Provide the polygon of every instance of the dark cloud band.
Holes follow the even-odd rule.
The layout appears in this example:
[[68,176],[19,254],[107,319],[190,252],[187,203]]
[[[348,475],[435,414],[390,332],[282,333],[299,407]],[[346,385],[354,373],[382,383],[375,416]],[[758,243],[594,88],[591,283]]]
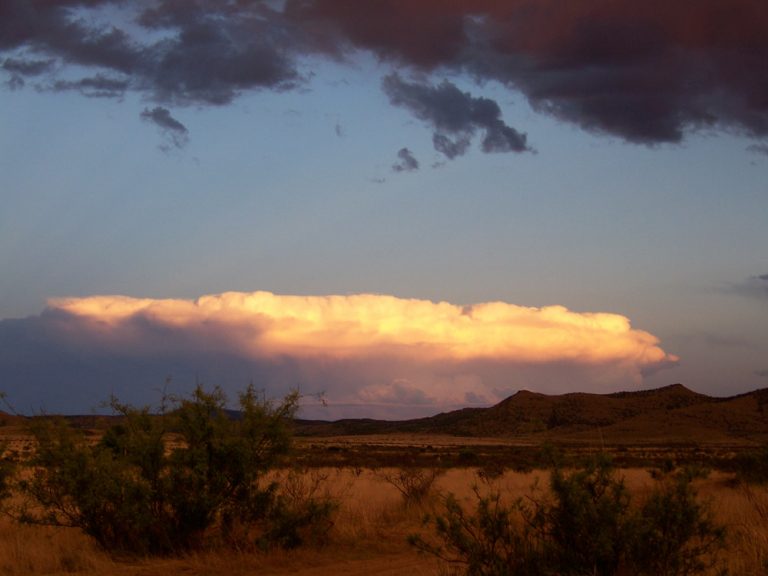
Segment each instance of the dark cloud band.
[[[306,55],[326,55],[340,59],[352,49],[369,51],[401,71],[468,73],[479,81],[494,80],[525,96],[535,109],[590,130],[646,145],[681,141],[688,132],[702,127],[735,130],[760,139],[768,137],[768,5],[764,0],[584,1],[567,3],[544,0],[375,0],[287,0],[281,4],[269,2],[187,2],[156,0],[133,4],[115,0],[71,0],[36,2],[10,0],[0,3],[0,51],[10,87],[23,87],[25,77],[58,73],[73,65],[92,71],[83,81],[55,77],[49,88],[80,91],[89,96],[118,97],[127,89],[139,91],[161,104],[227,105],[242,92],[259,89],[287,90],[304,82],[297,63]],[[449,83],[436,85],[407,82],[394,75],[384,83],[390,98],[435,127],[435,147],[448,158],[462,155],[474,130],[483,130],[482,150],[489,153],[527,150],[525,135],[503,123],[495,101],[465,95]],[[104,14],[114,14],[112,21],[104,22]]]

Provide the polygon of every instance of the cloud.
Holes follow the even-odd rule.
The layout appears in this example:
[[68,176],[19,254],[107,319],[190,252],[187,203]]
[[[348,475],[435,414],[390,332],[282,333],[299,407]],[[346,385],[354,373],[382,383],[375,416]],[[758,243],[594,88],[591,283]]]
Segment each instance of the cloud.
[[451,82],[444,80],[438,86],[404,81],[398,74],[390,74],[383,79],[382,86],[393,105],[405,107],[418,118],[432,126],[435,130],[433,141],[435,149],[452,159],[465,153],[474,134],[479,130],[483,130],[482,151],[487,152],[517,152],[530,151],[526,142],[527,136],[508,126],[501,119],[501,112],[497,103],[493,100],[481,97],[474,97],[460,90]]
[[113,392],[134,402],[152,402],[153,392],[168,375],[187,385],[201,377],[210,384],[241,387],[252,381],[276,396],[298,386],[306,393],[325,391],[331,407],[357,405],[358,415],[370,414],[367,405],[388,406],[390,418],[414,413],[401,410],[406,404],[423,415],[482,398],[494,403],[520,387],[558,393],[575,389],[602,391],[638,387],[644,373],[670,365],[678,359],[664,352],[652,334],[632,328],[627,318],[614,314],[574,312],[560,306],[529,308],[497,301],[466,306],[372,294],[340,296],[279,296],[268,292],[238,293],[230,292],[192,300],[144,299],[117,296],[53,299],[41,316],[0,322],[0,376],[10,397],[21,409],[46,401],[49,409],[85,411]]
[[507,2],[468,0],[460,2],[388,0],[372,5],[349,0],[290,1],[297,18],[325,30],[325,45],[349,45],[373,52],[398,66],[409,66],[428,73],[443,70],[470,73],[480,80],[498,80],[510,89],[521,92],[536,109],[593,131],[615,135],[632,142],[647,144],[681,141],[686,132],[702,127],[733,128],[761,138],[768,135],[768,72],[762,64],[768,59],[768,13],[762,0],[734,0],[725,11],[721,0],[683,0],[673,3],[651,0],[647,2],[588,0],[566,4],[536,0],[514,0]]
[[95,75],[97,76],[85,78],[75,81],[60,80],[56,81],[51,85],[51,89],[58,92],[65,91],[74,90],[79,92],[86,97],[109,98],[118,98],[123,96],[129,85],[127,81],[119,79],[106,77],[100,74]]
[[[54,3],[6,2],[0,9],[0,50],[27,50],[54,58],[63,63],[126,75],[135,89],[150,94],[156,101],[221,105],[231,102],[240,91],[261,87],[285,87],[298,76],[287,54],[286,32],[280,24],[281,15],[260,2],[240,9],[225,3],[193,4],[159,0],[135,5],[139,13],[124,21],[99,22],[97,11],[105,7],[119,8],[122,3],[118,0],[92,0],[88,3],[67,0]],[[128,31],[129,19],[144,30],[131,36]]]
[[42,74],[51,70],[53,65],[53,60],[35,60],[8,58],[3,61],[2,68],[9,72],[25,76],[36,76]]
[[396,172],[411,172],[419,169],[419,162],[408,148],[403,148],[398,151],[398,162],[392,165],[392,170]]
[[471,143],[470,137],[466,135],[459,136],[453,139],[441,133],[433,133],[433,145],[436,150],[451,160],[457,157],[465,154]]
[[768,156],[768,144],[752,144],[747,147],[747,151],[754,153]]
[[379,385],[364,388],[359,392],[360,401],[366,404],[385,404],[406,406],[435,405],[435,399],[428,396],[425,392],[404,379],[396,379],[391,382]]
[[[512,92],[522,94],[535,109],[588,130],[647,145],[680,141],[690,132],[702,128],[743,132],[758,139],[768,138],[768,11],[763,0],[723,0],[635,1],[586,0],[565,4],[548,0],[450,0],[382,0],[374,3],[351,0],[286,0],[282,2],[184,2],[166,0],[126,3],[119,0],[63,0],[59,2],[0,2],[0,53],[5,54],[10,86],[19,88],[36,67],[19,62],[50,62],[47,72],[66,75],[73,69],[90,69],[90,77],[119,78],[146,97],[162,105],[227,105],[244,92],[262,89],[287,90],[306,82],[300,70],[304,57],[328,57],[340,62],[353,59],[355,50],[369,52],[400,72],[435,76],[468,74],[480,83],[495,80]],[[491,116],[454,129],[437,131],[436,145],[443,154],[461,155],[472,127],[486,131],[482,146],[485,151],[518,151],[527,148],[522,134],[500,122],[491,101],[477,99],[463,100],[464,108],[482,107]],[[398,98],[429,123],[443,122],[450,86],[391,82]]]
[[768,274],[763,274],[750,277],[747,280],[737,284],[732,285],[727,291],[749,297],[761,299],[768,299]]
[[53,60],[32,60],[26,59],[6,58],[0,68],[10,74],[10,78],[5,83],[10,89],[15,90],[23,88],[26,83],[24,78],[38,76],[51,70],[53,66]]
[[141,118],[155,124],[166,138],[170,144],[177,148],[182,148],[188,143],[188,130],[183,124],[173,117],[168,109],[159,106],[152,109],[145,108],[141,114]]

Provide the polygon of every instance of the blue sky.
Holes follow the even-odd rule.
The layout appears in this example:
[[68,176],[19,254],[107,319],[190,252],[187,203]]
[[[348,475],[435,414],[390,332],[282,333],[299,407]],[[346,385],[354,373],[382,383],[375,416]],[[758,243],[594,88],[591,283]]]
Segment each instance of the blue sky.
[[[174,83],[138,66],[115,66],[102,40],[116,26],[147,49],[157,37],[180,38],[197,22],[217,12],[237,44],[243,16],[222,9],[228,3],[202,3],[183,19],[174,3],[144,1],[133,11],[104,0],[95,11],[74,1],[49,9],[42,2],[31,17],[13,1],[6,10],[19,12],[0,33],[0,171],[3,175],[0,219],[0,338],[7,344],[0,363],[4,386],[26,411],[41,405],[73,411],[64,389],[42,400],[20,391],[31,387],[43,394],[58,376],[36,372],[34,387],[23,362],[44,361],[56,342],[41,350],[18,338],[20,323],[45,324],[48,298],[111,295],[158,299],[190,299],[232,291],[317,296],[371,293],[465,306],[494,300],[525,307],[563,306],[577,313],[604,312],[628,317],[633,328],[651,333],[679,362],[631,381],[634,388],[681,383],[701,392],[725,396],[768,385],[768,193],[768,108],[719,104],[712,94],[723,92],[736,103],[753,98],[752,88],[724,74],[700,93],[660,91],[679,120],[680,139],[643,119],[653,107],[620,94],[614,98],[623,118],[583,111],[565,96],[537,96],[544,88],[513,67],[487,72],[487,61],[419,52],[393,29],[391,39],[357,34],[328,27],[337,51],[305,46],[308,17],[286,19],[291,4],[249,3],[253,8],[271,6],[265,30],[287,26],[289,40],[274,41],[289,56],[294,77],[289,87],[267,79],[248,84],[238,78],[224,102],[210,102],[215,72],[195,65],[207,48],[178,44],[190,58],[175,65],[190,75]],[[149,392],[173,370],[183,387],[202,369],[212,382],[237,386],[242,372],[169,362],[136,386]],[[88,40],[62,39],[52,23],[18,40],[24,17],[40,22],[73,22],[94,35]],[[551,392],[607,390],[583,376],[559,386],[538,386],[536,371],[503,390],[525,387]],[[562,15],[573,31],[600,21],[608,38],[628,22],[597,12],[591,15]],[[135,23],[133,17],[155,8],[180,19],[157,31]],[[93,381],[76,395],[84,411],[110,393],[107,383]],[[466,31],[483,17],[496,18],[478,2],[474,12],[451,5],[444,12],[459,12]],[[613,49],[608,41],[597,59],[573,64],[572,74],[586,79]],[[439,149],[434,134],[446,134],[454,145],[468,138],[466,150],[452,157]],[[766,17],[761,2],[737,2],[733,16]],[[483,137],[502,126],[510,136],[496,150],[483,151]],[[95,378],[98,351],[84,351],[81,378]],[[698,45],[683,63],[717,61],[717,55]],[[333,19],[344,2],[305,2]],[[676,25],[696,29],[716,1]],[[92,88],[82,78],[120,80],[120,89]],[[439,6],[416,2],[414,22]],[[745,57],[743,74],[766,75]],[[745,55],[763,50],[744,35]],[[706,123],[690,120],[703,109],[715,119]],[[446,405],[447,400],[419,406],[423,413]],[[627,15],[655,24],[663,16]],[[400,404],[383,415],[411,414]],[[408,376],[409,387],[421,392],[417,376]],[[148,394],[135,394],[135,401],[151,401]],[[397,14],[405,5],[393,1],[391,10]],[[524,150],[513,149],[524,133]],[[484,112],[493,101],[499,114]],[[385,78],[397,78],[388,93]],[[339,393],[339,399],[367,399]]]

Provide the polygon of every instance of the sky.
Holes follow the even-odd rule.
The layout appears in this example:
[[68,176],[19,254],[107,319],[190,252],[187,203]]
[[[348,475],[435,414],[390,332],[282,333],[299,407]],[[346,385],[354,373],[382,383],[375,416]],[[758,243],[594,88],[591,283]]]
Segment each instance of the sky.
[[483,0],[8,0],[0,4],[0,388],[21,413],[98,411],[111,394],[136,405],[156,404],[164,393],[185,394],[198,384],[221,387],[232,397],[250,383],[275,399],[296,388],[304,395],[302,416],[327,419],[346,417],[410,418],[463,407],[491,405],[522,389],[551,394],[645,389],[677,383],[703,393],[725,397],[768,386],[768,10],[764,0],[629,1]]

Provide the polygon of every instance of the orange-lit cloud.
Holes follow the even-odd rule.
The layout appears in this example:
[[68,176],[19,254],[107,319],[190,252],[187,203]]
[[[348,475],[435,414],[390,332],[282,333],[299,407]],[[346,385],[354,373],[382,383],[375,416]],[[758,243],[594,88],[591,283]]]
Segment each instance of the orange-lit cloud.
[[201,333],[210,330],[222,335],[226,345],[256,359],[274,356],[347,358],[390,357],[429,361],[441,360],[462,362],[478,360],[508,361],[526,363],[570,362],[591,365],[620,363],[641,370],[676,360],[660,348],[658,339],[649,333],[632,328],[628,319],[620,315],[604,313],[577,313],[560,306],[537,308],[519,306],[502,302],[491,302],[466,306],[372,294],[337,296],[285,296],[264,292],[242,293],[228,292],[192,300],[131,298],[123,296],[100,296],[51,300],[48,307],[102,324],[104,330],[118,333],[133,320],[140,318],[161,326]]
[[29,396],[35,385],[44,392],[56,387],[63,401],[74,402],[76,389],[94,405],[114,391],[138,404],[155,401],[157,388],[167,374],[187,387],[197,380],[237,389],[252,381],[273,396],[298,386],[306,393],[324,391],[331,407],[311,413],[314,417],[368,416],[398,418],[431,414],[456,407],[494,403],[522,388],[551,393],[579,390],[602,392],[639,387],[645,374],[676,363],[677,358],[663,351],[653,334],[632,328],[628,319],[617,314],[573,312],[561,306],[534,308],[493,301],[469,306],[372,294],[336,296],[285,296],[264,292],[242,293],[231,292],[194,299],[145,299],[117,296],[53,299],[44,314],[5,328],[8,341],[20,341],[14,334],[27,334],[29,366],[15,372],[30,382],[23,392]]

